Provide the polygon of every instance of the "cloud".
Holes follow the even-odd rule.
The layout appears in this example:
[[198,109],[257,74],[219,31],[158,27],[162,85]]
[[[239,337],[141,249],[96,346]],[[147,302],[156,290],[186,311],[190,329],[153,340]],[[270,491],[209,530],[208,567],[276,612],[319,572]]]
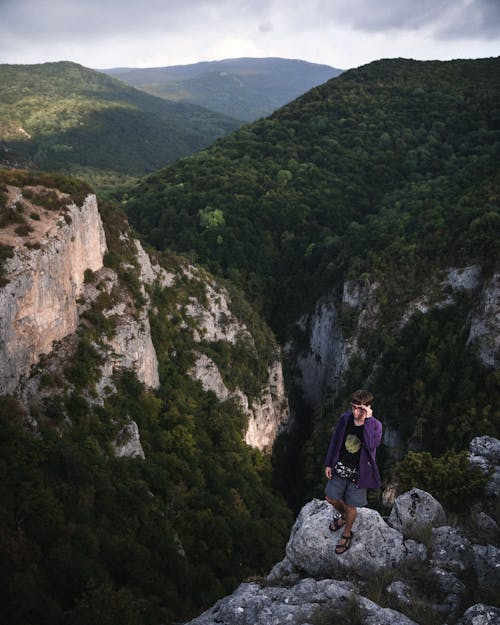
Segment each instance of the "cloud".
[[498,34],[500,30],[500,0],[421,0],[417,3],[399,0],[280,0],[0,0],[0,62],[31,63],[68,59],[93,67],[169,65],[236,56],[282,56],[313,61],[346,68],[385,56],[411,56],[415,58],[456,58],[460,56],[490,56],[498,54]]
[[321,0],[320,5],[326,16],[349,25],[354,29],[372,33],[392,31],[410,31],[427,30],[436,37],[471,39],[498,39],[500,30],[500,0],[419,0],[419,2],[406,2],[399,0],[385,0],[381,3],[370,0],[337,0],[333,2]]

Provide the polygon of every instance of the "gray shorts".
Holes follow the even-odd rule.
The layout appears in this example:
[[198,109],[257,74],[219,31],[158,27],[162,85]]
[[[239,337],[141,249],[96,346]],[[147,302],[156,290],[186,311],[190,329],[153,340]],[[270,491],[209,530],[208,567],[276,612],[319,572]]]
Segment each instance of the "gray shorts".
[[346,504],[353,507],[362,507],[367,505],[367,488],[360,488],[350,480],[333,475],[332,479],[327,481],[325,489],[325,495],[330,499],[335,499],[342,500]]

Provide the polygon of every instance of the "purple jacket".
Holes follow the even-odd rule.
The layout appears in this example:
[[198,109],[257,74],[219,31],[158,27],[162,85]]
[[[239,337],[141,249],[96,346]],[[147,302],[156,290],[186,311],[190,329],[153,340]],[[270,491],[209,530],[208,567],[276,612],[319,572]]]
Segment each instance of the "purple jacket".
[[[376,449],[380,444],[382,436],[382,423],[373,417],[370,417],[364,421],[364,437],[360,457],[358,486],[361,488],[379,488],[381,484],[379,471],[376,462]],[[341,448],[344,441],[345,433],[348,421],[352,415],[352,411],[347,411],[340,416],[334,431],[325,459],[325,467],[329,467],[333,468],[340,457]]]

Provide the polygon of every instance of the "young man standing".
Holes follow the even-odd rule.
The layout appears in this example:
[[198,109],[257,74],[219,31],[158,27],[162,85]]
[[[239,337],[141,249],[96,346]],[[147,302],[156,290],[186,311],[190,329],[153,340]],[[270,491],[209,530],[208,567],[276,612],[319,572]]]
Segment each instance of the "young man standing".
[[371,405],[374,396],[368,391],[361,389],[352,394],[351,410],[344,412],[340,417],[333,434],[325,459],[325,473],[328,480],[325,490],[326,500],[340,513],[331,521],[330,528],[333,532],[343,527],[343,531],[335,550],[336,554],[342,554],[350,547],[353,536],[352,527],[357,515],[357,508],[365,506],[367,502],[367,488],[380,488],[380,474],[375,460],[376,450],[382,439],[382,424],[373,415]]

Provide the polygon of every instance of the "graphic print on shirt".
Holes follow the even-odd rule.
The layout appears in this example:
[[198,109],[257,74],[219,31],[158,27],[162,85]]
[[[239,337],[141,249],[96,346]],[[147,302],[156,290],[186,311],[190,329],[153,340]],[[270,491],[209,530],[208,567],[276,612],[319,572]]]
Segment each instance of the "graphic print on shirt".
[[352,434],[348,434],[345,441],[345,447],[348,452],[352,454],[356,454],[360,450],[362,443],[360,439],[356,435]]

